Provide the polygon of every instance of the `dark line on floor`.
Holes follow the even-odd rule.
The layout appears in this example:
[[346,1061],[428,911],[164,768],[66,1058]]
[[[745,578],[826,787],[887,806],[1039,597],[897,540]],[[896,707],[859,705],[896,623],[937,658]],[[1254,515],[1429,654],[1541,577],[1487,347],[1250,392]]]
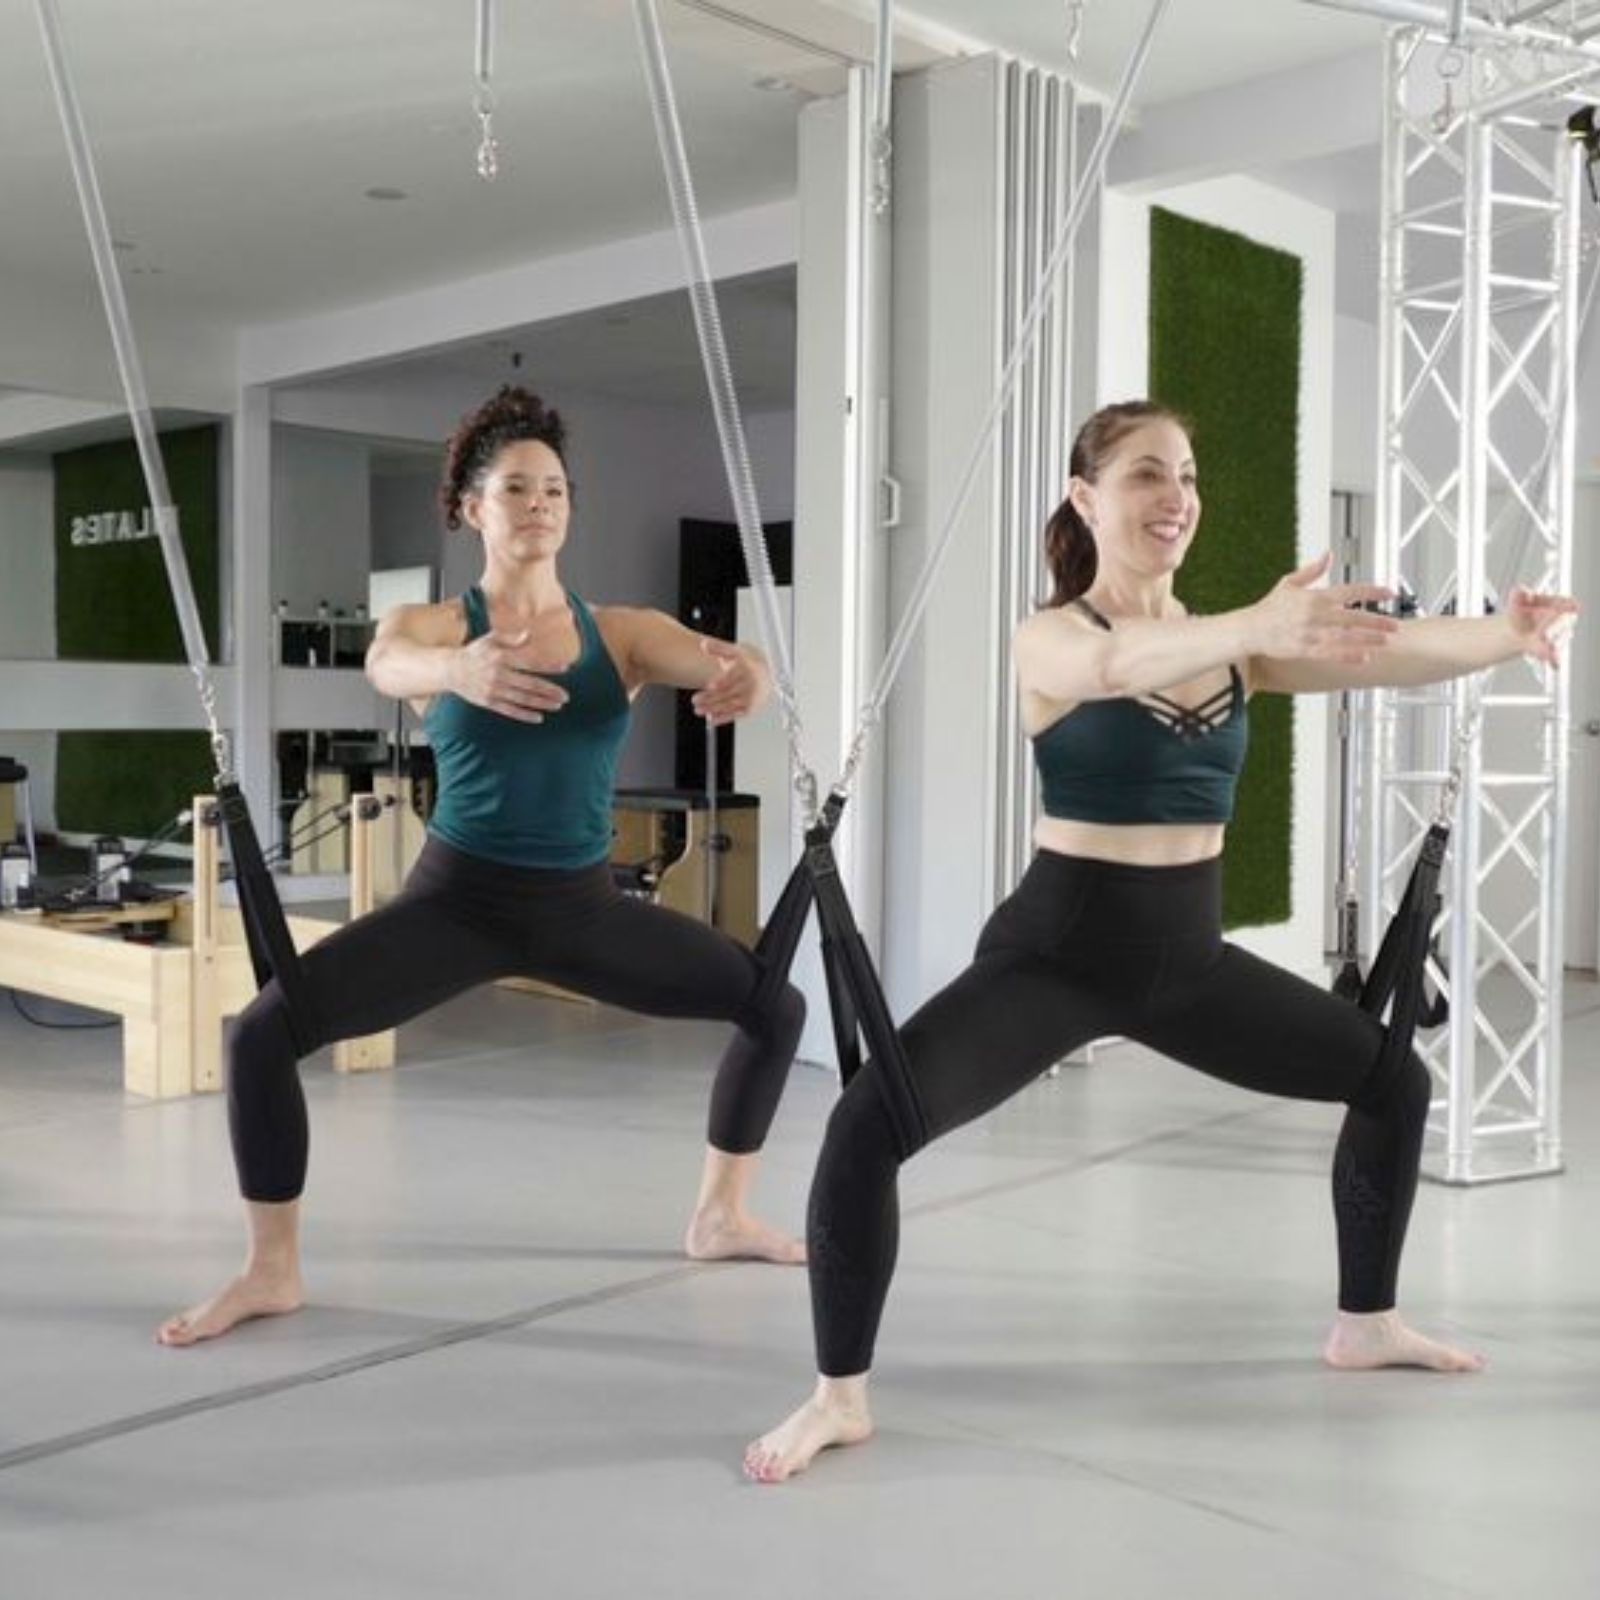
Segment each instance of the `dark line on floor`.
[[454,1325],[429,1334],[298,1372],[182,1401],[0,1453],[0,1471],[67,1453],[116,1438],[368,1371],[385,1365],[527,1327],[571,1311],[582,1310],[724,1267],[727,1263],[692,1263],[485,1320]]
[[1224,1113],[1138,1137],[1101,1152],[1058,1163],[1033,1173],[988,1184],[902,1208],[902,1218],[922,1217],[1000,1195],[1020,1192],[1041,1184],[1106,1165],[1132,1154],[1221,1126],[1251,1119],[1276,1109],[1279,1102],[1269,1102],[1240,1110]]
[[[726,1262],[690,1262],[662,1271],[485,1320],[464,1323],[324,1365],[179,1402],[1,1452],[0,1472],[199,1416],[244,1405],[504,1333],[520,1330],[563,1314],[611,1302],[733,1265]],[[1114,1162],[1131,1154],[1199,1132],[1262,1115],[1274,1108],[1274,1101],[1176,1126],[1019,1177],[981,1186],[906,1208],[906,1218],[928,1216],[998,1195],[1013,1193]]]

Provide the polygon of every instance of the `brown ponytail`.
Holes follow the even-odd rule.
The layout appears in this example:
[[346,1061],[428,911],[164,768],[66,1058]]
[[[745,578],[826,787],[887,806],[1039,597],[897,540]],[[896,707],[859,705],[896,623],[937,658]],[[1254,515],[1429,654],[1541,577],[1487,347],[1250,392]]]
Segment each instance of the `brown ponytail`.
[[[1053,608],[1068,604],[1086,593],[1093,583],[1098,569],[1098,553],[1092,531],[1067,496],[1052,515],[1045,528],[1044,555],[1053,587],[1047,606]],[[1109,457],[1127,435],[1151,420],[1171,420],[1192,437],[1193,431],[1186,419],[1165,405],[1149,400],[1137,400],[1107,405],[1092,415],[1079,430],[1071,450],[1069,473],[1090,483],[1095,482]]]
[[1098,554],[1092,533],[1068,497],[1062,501],[1047,523],[1045,531],[1045,558],[1053,583],[1053,591],[1047,605],[1058,607],[1071,603],[1091,587],[1097,572]]

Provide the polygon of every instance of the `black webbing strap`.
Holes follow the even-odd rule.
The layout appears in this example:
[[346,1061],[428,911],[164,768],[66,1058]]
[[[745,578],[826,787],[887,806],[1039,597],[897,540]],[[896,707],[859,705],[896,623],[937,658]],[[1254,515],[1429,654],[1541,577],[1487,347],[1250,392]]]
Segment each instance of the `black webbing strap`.
[[273,878],[266,866],[245,799],[235,783],[217,783],[218,812],[227,837],[246,939],[258,989],[275,979],[285,999],[289,1027],[298,1050],[308,1055],[324,1041]]
[[1425,999],[1426,967],[1433,930],[1441,905],[1438,884],[1449,841],[1449,828],[1436,822],[1425,836],[1403,895],[1360,994],[1359,1003],[1369,1013],[1379,1016],[1390,1006],[1383,1049],[1374,1075],[1382,1082],[1408,1058],[1417,1026],[1436,1026],[1448,1016],[1448,1005],[1441,994],[1432,1004]]
[[849,1083],[863,1064],[860,1037],[860,1021],[850,990],[845,959],[840,945],[824,926],[819,929],[823,969],[841,1083]]
[[[802,853],[758,939],[755,954],[763,964],[763,974],[753,1005],[763,1011],[776,1002],[777,994],[789,980],[796,952],[815,898],[813,881],[806,855]],[[818,822],[806,835],[807,845],[819,834],[830,839],[837,826],[845,805],[844,797],[832,793],[826,803]]]
[[[861,935],[840,878],[831,844],[831,830],[818,829],[808,836],[804,859],[812,882],[824,944],[836,1039],[840,1042],[840,1066],[846,1082],[861,1063],[861,1042],[874,1063],[874,1080],[890,1118],[902,1158],[908,1158],[927,1144],[927,1126],[898,1030],[895,1025],[874,964]],[[837,1004],[840,995],[848,998],[848,1008]]]
[[764,967],[757,1003],[772,1001],[778,988],[787,983],[798,944],[814,902],[817,908],[830,1013],[842,1080],[848,1083],[863,1063],[863,1043],[875,1066],[874,1076],[894,1128],[901,1155],[906,1159],[927,1144],[926,1124],[904,1051],[875,967],[857,925],[839,874],[831,842],[845,805],[842,795],[832,794],[816,824],[806,832],[805,847],[758,941],[756,952]]
[[788,981],[800,938],[809,917],[814,898],[810,876],[803,857],[796,864],[758,939],[754,952],[764,969],[750,1007],[756,1015],[767,1013]]

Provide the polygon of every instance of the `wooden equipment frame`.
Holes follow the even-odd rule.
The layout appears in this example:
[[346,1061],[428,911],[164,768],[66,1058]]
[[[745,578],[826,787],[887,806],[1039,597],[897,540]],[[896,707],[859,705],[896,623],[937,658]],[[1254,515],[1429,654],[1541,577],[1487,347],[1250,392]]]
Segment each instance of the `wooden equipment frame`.
[[[214,797],[196,797],[191,896],[181,901],[62,918],[24,912],[0,915],[0,982],[18,990],[117,1014],[123,1021],[123,1082],[127,1092],[149,1098],[173,1098],[221,1089],[223,1021],[243,1009],[257,991],[239,912],[220,903],[220,830]],[[372,910],[377,823],[384,808],[370,797],[358,797],[351,810],[351,916]],[[336,1044],[333,1065],[341,1073],[385,1069],[395,1064],[395,1033],[391,1031]],[[167,943],[145,946],[105,937],[108,927],[132,921],[170,923]],[[304,950],[336,930],[337,924],[306,917],[287,919],[297,948]]]

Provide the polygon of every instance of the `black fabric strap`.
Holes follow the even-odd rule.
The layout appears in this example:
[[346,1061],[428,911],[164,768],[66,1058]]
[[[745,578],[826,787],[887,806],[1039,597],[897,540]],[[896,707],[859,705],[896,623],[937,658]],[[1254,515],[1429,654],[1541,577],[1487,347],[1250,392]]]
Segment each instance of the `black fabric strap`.
[[[864,1043],[875,1067],[873,1078],[893,1126],[902,1159],[907,1159],[927,1144],[928,1128],[905,1052],[876,970],[856,922],[838,873],[829,837],[808,838],[805,860],[812,878],[825,944],[832,944],[836,976],[830,979],[830,995],[837,984],[848,995],[853,1016],[843,1017],[835,1011],[835,1036],[848,1024]],[[859,1044],[841,1050],[841,1071],[853,1071],[861,1059]]]
[[863,1064],[863,1043],[875,1066],[874,1079],[883,1097],[903,1158],[908,1158],[927,1143],[927,1126],[904,1051],[876,970],[857,925],[839,874],[831,842],[846,803],[838,794],[830,796],[816,825],[807,832],[804,850],[762,932],[755,950],[764,967],[758,994],[765,998],[788,981],[798,944],[814,902],[817,908],[830,1012],[842,1079],[847,1084]]
[[1106,631],[1112,631],[1112,624],[1086,597],[1078,596],[1072,603],[1099,626]]
[[275,978],[285,999],[291,1033],[301,1055],[309,1054],[324,1042],[275,884],[265,864],[245,799],[235,783],[218,783],[216,796],[221,820],[228,842],[246,938],[258,987],[263,988]]
[[1448,827],[1435,823],[1424,838],[1405,891],[1360,993],[1359,1004],[1372,1015],[1379,1016],[1389,1007],[1384,1043],[1374,1074],[1375,1081],[1384,1082],[1407,1061],[1418,1025],[1436,1026],[1448,1016],[1448,1006],[1442,995],[1430,1003],[1425,1000],[1426,967],[1433,930],[1441,905],[1438,883],[1450,838]]

